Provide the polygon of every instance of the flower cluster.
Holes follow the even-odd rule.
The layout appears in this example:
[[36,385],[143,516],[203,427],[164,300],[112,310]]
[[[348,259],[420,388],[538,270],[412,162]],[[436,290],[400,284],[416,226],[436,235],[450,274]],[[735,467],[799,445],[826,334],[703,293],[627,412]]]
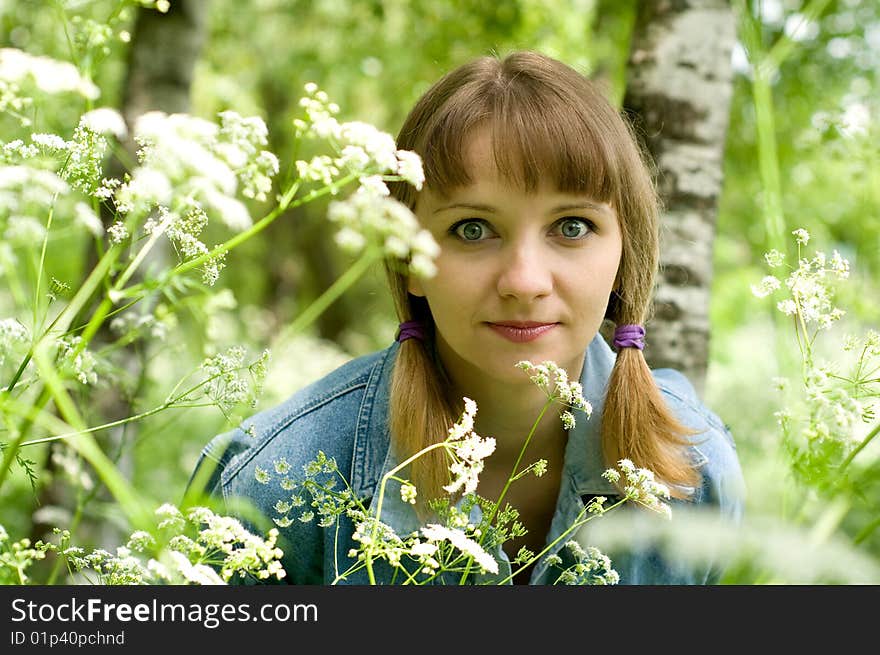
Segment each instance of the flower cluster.
[[[404,555],[410,550],[405,543],[392,527],[373,517],[354,511],[353,516],[360,519],[356,521],[352,539],[359,546],[349,550],[348,556],[361,562],[365,561],[368,551],[371,557],[380,557],[385,559],[393,566],[400,566]],[[428,562],[426,566],[436,565],[435,561],[430,558],[433,553],[422,552],[423,562]]]
[[576,417],[570,409],[582,410],[589,417],[592,412],[592,405],[584,398],[582,386],[579,381],[569,381],[567,372],[552,361],[545,361],[541,364],[534,364],[526,359],[517,363],[516,367],[525,372],[536,385],[545,392],[550,400],[557,402],[569,409],[565,409],[560,413],[560,417],[566,430],[574,428],[576,424]]
[[283,552],[276,546],[277,530],[271,530],[265,540],[246,530],[237,519],[219,515],[204,507],[192,507],[184,513],[174,505],[167,503],[156,509],[157,525],[153,532],[139,530],[132,533],[124,546],[117,547],[115,553],[102,549],[87,550],[70,544],[70,531],[56,529],[59,544],[40,542],[34,547],[43,552],[54,552],[67,561],[72,570],[87,576],[96,572],[99,583],[109,585],[176,584],[225,584],[235,576],[242,577],[250,575],[261,580],[271,578],[282,579],[286,574],[280,562]]
[[356,524],[353,540],[359,545],[349,551],[349,557],[362,564],[368,556],[372,559],[383,559],[403,572],[411,581],[420,578],[425,581],[437,576],[441,571],[462,570],[470,562],[474,562],[480,572],[497,574],[499,569],[497,560],[476,541],[481,532],[472,524],[465,522],[430,523],[421,527],[417,532],[401,537],[389,526],[373,517],[361,515]]
[[[816,324],[818,329],[825,329],[844,316],[844,311],[833,306],[830,280],[835,279],[843,280],[849,277],[849,263],[835,249],[830,258],[823,252],[817,251],[812,259],[799,257],[798,268],[793,270],[784,281],[791,297],[777,302],[777,308],[786,315],[797,315],[807,324]],[[766,275],[759,284],[752,285],[751,290],[754,295],[761,298],[771,295],[782,287],[782,283],[776,275]],[[784,265],[784,255],[775,249],[765,254],[765,260],[772,269]],[[810,238],[809,233],[803,228],[793,231],[799,247],[807,244]]]
[[63,163],[60,173],[61,177],[66,180],[76,189],[88,195],[97,196],[102,186],[103,165],[109,145],[107,136],[112,134],[120,136],[126,133],[125,123],[121,116],[114,109],[104,108],[83,115],[70,140],[65,142],[63,149],[57,142],[51,141],[53,150],[63,153]]
[[[273,461],[273,471],[259,468],[255,471],[256,480],[267,485],[276,474],[281,488],[290,494],[278,500],[274,509],[280,516],[273,519],[280,528],[289,528],[295,521],[309,522],[318,517],[318,526],[330,527],[340,515],[345,514],[351,519],[355,527],[352,538],[356,545],[347,552],[354,563],[348,571],[338,575],[343,577],[366,565],[366,561],[380,559],[401,570],[408,580],[419,574],[429,578],[453,565],[462,566],[473,559],[481,571],[498,572],[497,562],[478,544],[481,530],[469,522],[466,513],[448,505],[439,514],[445,517],[445,525],[432,523],[411,534],[402,536],[367,509],[361,499],[356,498],[345,482],[345,489],[336,490],[336,481],[342,477],[334,459],[319,451],[318,456],[303,466],[303,477],[299,479],[290,478],[290,464],[284,458]],[[457,429],[461,434],[450,435],[450,441],[463,442],[472,439],[470,446],[462,446],[462,454],[472,464],[476,463],[485,451],[488,442],[474,435],[468,427],[469,419],[464,418]],[[414,501],[416,491],[413,484],[403,481],[400,494],[405,502]],[[469,413],[464,414],[472,420],[475,407],[468,401]]]
[[420,159],[416,153],[398,150],[393,137],[370,124],[358,121],[340,123],[334,116],[340,111],[338,105],[329,101],[328,95],[313,83],[306,83],[305,88],[306,95],[299,101],[306,114],[306,119],[295,119],[294,126],[298,136],[309,136],[329,141],[338,156],[297,163],[297,168],[303,178],[328,182],[339,175],[353,173],[360,177],[371,174],[382,176],[386,179],[403,180],[420,190],[424,181],[424,175]]
[[30,339],[30,335],[28,330],[21,322],[14,318],[5,318],[0,320],[0,365],[2,367],[8,357],[17,357],[23,354],[26,350]]
[[245,349],[240,346],[232,346],[225,352],[206,359],[201,366],[206,376],[203,384],[204,388],[203,393],[207,396],[226,414],[231,409],[240,404],[246,404],[253,407],[262,390],[262,385],[266,375],[269,356],[269,350],[264,350],[256,361],[245,363]]
[[[818,250],[811,259],[799,258],[798,268],[791,273],[785,283],[791,297],[780,301],[776,307],[786,314],[796,316],[796,335],[801,357],[800,384],[790,384],[787,378],[775,379],[777,389],[785,395],[785,406],[774,414],[783,432],[783,445],[789,455],[795,475],[811,486],[839,485],[847,477],[841,474],[848,464],[878,433],[876,422],[880,385],[876,373],[880,366],[880,334],[870,329],[863,338],[846,337],[830,359],[817,341],[820,331],[828,329],[844,315],[844,311],[833,306],[832,282],[849,278],[850,264],[835,250],[830,257]],[[780,279],[768,275],[760,285],[753,286],[752,291],[761,298],[781,288]],[[773,269],[785,264],[785,256],[775,249],[765,254],[766,264]],[[810,242],[811,236],[804,228],[793,231],[799,250]]]
[[[185,200],[181,204],[180,212],[173,213],[163,206],[158,206],[158,216],[149,218],[144,226],[144,234],[164,233],[174,248],[181,260],[186,261],[198,258],[209,253],[209,248],[198,238],[208,223],[208,217],[201,206],[192,201]],[[203,281],[207,286],[213,286],[218,279],[220,272],[225,267],[225,252],[220,253],[206,259],[202,265]],[[122,230],[120,237],[111,237],[111,239],[118,242],[128,237],[124,227],[120,222],[111,226],[110,231],[118,228]]]
[[36,56],[14,48],[0,48],[0,112],[9,112],[18,117],[22,125],[29,125],[30,121],[20,113],[31,103],[30,98],[22,93],[22,86],[33,85],[41,92],[52,95],[68,92],[76,93],[90,100],[96,99],[100,94],[98,87],[89,79],[83,76],[74,64],[57,60],[44,56]]
[[[274,473],[280,476],[278,482],[285,495],[275,504],[274,509],[279,516],[273,518],[274,523],[282,528],[287,528],[296,520],[305,523],[312,521],[318,515],[318,526],[327,527],[333,525],[338,517],[358,505],[350,489],[336,490],[336,483],[341,476],[335,459],[326,455],[323,451],[318,451],[316,458],[303,465],[302,478],[296,479],[290,476],[291,470],[290,464],[283,457],[273,461]],[[255,479],[262,484],[268,484],[273,478],[273,473],[257,465],[255,469]]]
[[464,555],[472,559],[483,572],[498,573],[498,562],[475,541],[467,536],[465,532],[459,529],[455,529],[437,524],[429,524],[421,528],[421,533],[426,539],[428,544],[436,546],[437,542],[447,542]]
[[408,262],[411,273],[430,278],[436,271],[433,262],[440,250],[431,233],[421,227],[410,209],[391,197],[386,181],[403,181],[418,189],[422,188],[424,177],[421,158],[416,153],[397,149],[393,137],[369,124],[357,121],[340,122],[333,116],[340,110],[314,83],[305,86],[306,94],[300,101],[307,118],[293,121],[298,135],[325,139],[333,150],[333,155],[317,155],[308,161],[302,160],[295,162],[300,179],[318,182],[336,191],[338,181],[355,177],[360,181],[357,191],[345,200],[332,202],[328,209],[328,218],[340,226],[335,238],[338,245],[348,252],[359,252],[369,245],[377,246],[385,256]]
[[[777,412],[777,417],[787,437],[787,445],[793,452],[796,459],[806,467],[816,468],[827,463],[813,462],[814,457],[822,458],[821,451],[832,451],[837,453],[831,461],[837,461],[863,440],[877,416],[880,387],[876,372],[880,366],[880,333],[871,329],[861,338],[847,337],[838,356],[831,362],[807,360],[803,371],[800,403],[804,405],[802,413],[795,411],[792,406]],[[790,386],[784,378],[779,386],[781,391],[788,391]],[[803,422],[794,420],[797,414],[805,414]]]
[[[576,541],[567,541],[564,546],[575,560],[575,563],[563,570],[557,579],[558,583],[569,585],[613,585],[619,583],[619,575],[612,567],[610,558],[602,553],[598,548],[590,546],[586,550]],[[546,558],[546,563],[550,566],[559,566],[564,562],[559,555],[553,555]]]
[[246,197],[264,199],[279,166],[277,158],[263,147],[268,142],[266,124],[258,117],[245,118],[229,110],[220,114],[220,124],[185,114],[168,114],[158,111],[149,111],[135,121],[134,139],[140,146],[138,156],[140,163],[127,180],[112,192],[118,213],[137,215],[148,212],[156,205],[165,206],[170,213],[186,212],[196,204],[207,213],[215,214],[231,229],[239,232],[253,224],[247,207],[235,197],[240,184]]
[[484,467],[484,459],[494,452],[496,444],[495,439],[490,437],[483,438],[474,431],[474,419],[477,409],[476,403],[468,398],[464,398],[465,408],[459,421],[450,428],[446,442],[446,449],[451,455],[453,460],[449,468],[454,477],[451,483],[443,487],[448,493],[454,493],[463,489],[463,493],[468,494],[473,493],[477,487],[480,474]]
[[219,114],[221,122],[215,149],[233,167],[240,182],[243,186],[242,195],[264,202],[272,186],[272,179],[279,169],[277,156],[261,147],[268,144],[268,130],[263,120],[257,117],[243,117],[233,111],[224,111]]
[[11,541],[9,535],[4,526],[0,523],[0,585],[23,585],[28,583],[29,577],[25,571],[36,561],[45,558],[45,550],[32,545],[30,539],[25,538],[14,542]]
[[90,350],[82,347],[82,338],[78,336],[65,336],[58,339],[59,348],[57,358],[58,370],[67,377],[73,379],[84,385],[94,385],[98,382],[97,358]]
[[187,520],[198,527],[199,531],[193,543],[197,546],[195,553],[209,561],[216,561],[218,556],[222,556],[222,561],[219,566],[221,578],[226,582],[235,575],[243,578],[249,573],[254,575],[257,579],[283,578],[286,574],[280,562],[283,552],[276,544],[279,533],[277,529],[271,529],[264,540],[245,529],[237,519],[219,515],[204,507],[194,507],[187,511]]
[[[355,545],[347,552],[353,563],[344,571],[336,570],[336,581],[346,578],[379,560],[387,562],[395,571],[395,579],[404,584],[421,584],[442,578],[447,583],[460,583],[472,573],[498,575],[499,565],[495,555],[503,543],[525,535],[527,531],[518,520],[518,511],[508,504],[502,509],[497,504],[474,493],[483,461],[495,448],[495,440],[481,438],[473,432],[476,403],[465,397],[465,409],[460,420],[454,424],[442,446],[450,450],[457,465],[451,468],[457,479],[445,489],[451,492],[464,488],[465,493],[455,504],[449,496],[431,500],[428,504],[436,520],[428,522],[409,534],[401,535],[378,515],[353,493],[334,459],[320,451],[315,459],[303,465],[304,478],[294,479],[291,475],[291,464],[284,458],[276,459],[269,470],[257,466],[254,474],[258,482],[267,484],[276,479],[286,495],[275,503],[276,525],[286,529],[298,522],[310,522],[320,515],[319,526],[328,528],[344,513],[354,525],[352,539]],[[618,470],[610,469],[603,475],[615,485],[625,475],[625,498],[614,505],[632,500],[669,518],[672,510],[664,501],[670,497],[669,488],[655,481],[652,471],[637,468],[628,460],[620,460]],[[619,579],[608,558],[595,548],[583,548],[576,542],[566,543],[568,563],[557,578],[556,584],[616,584]],[[583,511],[588,518],[579,517],[570,531],[608,510],[605,497],[596,497]],[[389,478],[401,483],[401,499],[407,503],[415,501],[416,489],[410,482],[393,476],[396,468],[383,478],[381,490]],[[512,562],[516,565],[526,566],[540,556],[523,547]],[[557,554],[545,556],[548,564],[562,567],[563,559]],[[339,480],[343,482],[344,490],[335,489]],[[566,396],[576,402],[576,392]],[[482,510],[475,519],[477,506]]]
[[603,473],[603,477],[613,484],[618,484],[621,479],[621,471],[625,477],[624,492],[626,499],[640,504],[667,517],[671,517],[671,507],[663,500],[668,500],[671,492],[667,486],[656,481],[652,471],[644,468],[637,468],[630,459],[621,459],[618,463],[618,469],[608,469]]
[[390,196],[382,180],[375,176],[362,179],[360,188],[345,200],[331,202],[328,211],[328,219],[341,226],[335,237],[337,244],[346,251],[353,252],[361,251],[369,244],[376,244],[386,256],[409,262],[410,272],[421,277],[431,277],[437,272],[433,260],[439,253],[439,246],[429,231],[421,227],[410,209]]

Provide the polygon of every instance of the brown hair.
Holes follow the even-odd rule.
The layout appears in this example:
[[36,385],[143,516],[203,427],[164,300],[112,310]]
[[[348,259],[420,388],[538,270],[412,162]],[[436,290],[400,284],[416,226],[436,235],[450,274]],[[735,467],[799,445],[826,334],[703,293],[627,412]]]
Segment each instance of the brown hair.
[[[427,186],[441,194],[472,182],[466,163],[467,145],[476,128],[489,130],[496,165],[502,177],[528,191],[535,191],[544,175],[555,182],[560,192],[583,193],[611,205],[618,215],[623,245],[617,280],[605,317],[617,324],[644,324],[649,314],[659,256],[659,201],[646,160],[628,124],[591,81],[560,61],[526,50],[503,57],[480,57],[446,74],[421,97],[407,117],[397,137],[397,148],[414,151],[422,157]],[[690,431],[677,421],[665,404],[640,349],[624,348],[618,353],[608,386],[601,427],[604,464],[612,467],[622,457],[650,470],[676,494],[676,486],[694,486],[699,477],[682,447]],[[389,423],[394,446],[401,459],[445,438],[448,429],[458,417],[460,399],[448,398],[445,375],[434,354],[434,323],[425,299],[408,294],[406,272],[389,262],[386,268],[399,320],[420,320],[428,327],[426,340],[408,339],[401,343],[392,378]],[[424,499],[443,495],[442,486],[449,480],[442,448],[414,461],[410,477]],[[417,191],[405,183],[393,183],[392,195],[414,209]]]

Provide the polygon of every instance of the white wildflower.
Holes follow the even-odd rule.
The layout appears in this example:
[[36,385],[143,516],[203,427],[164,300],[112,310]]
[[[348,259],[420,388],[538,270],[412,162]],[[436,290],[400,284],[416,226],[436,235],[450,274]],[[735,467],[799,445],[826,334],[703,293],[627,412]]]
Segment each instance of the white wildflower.
[[[342,235],[336,240],[353,250],[363,248],[368,242],[381,248],[385,254],[403,260],[410,258],[410,268],[413,273],[428,276],[436,270],[432,261],[439,251],[439,247],[429,232],[420,228],[417,220],[410,209],[395,199],[369,191],[364,186],[345,200],[331,202],[328,208],[328,219],[340,225]],[[355,237],[355,233],[360,234],[362,238]]]
[[111,243],[116,244],[122,243],[124,240],[128,238],[129,234],[128,230],[124,223],[117,221],[107,229],[108,235]]
[[837,274],[840,279],[846,279],[849,277],[850,267],[849,262],[841,256],[837,250],[834,249],[830,265],[832,271]]
[[448,430],[447,449],[454,459],[449,468],[454,477],[452,482],[443,487],[448,493],[454,493],[460,489],[466,494],[471,493],[477,489],[480,474],[484,467],[484,459],[493,453],[497,444],[494,438],[483,438],[473,431],[474,419],[477,409],[476,403],[468,398],[464,398],[465,408],[459,421]]
[[777,309],[783,313],[787,315],[793,315],[797,313],[797,305],[794,300],[787,299],[777,303]]
[[[590,416],[592,412],[592,405],[583,397],[583,388],[579,381],[569,381],[567,372],[550,359],[540,364],[534,364],[527,360],[518,361],[515,366],[529,375],[531,381],[546,393],[550,399],[570,408],[578,409]],[[574,425],[574,416],[566,417],[564,412],[560,415],[565,426],[570,422],[572,428]]]
[[100,134],[111,134],[120,139],[125,138],[128,131],[125,121],[122,116],[117,110],[106,107],[102,107],[88,112],[81,117],[80,123],[93,132]]
[[51,94],[66,92],[74,92],[94,101],[100,94],[100,90],[92,81],[82,75],[73,64],[56,60],[45,56],[36,56],[14,48],[0,48],[0,81],[18,83],[30,78],[41,91]]
[[352,228],[348,227],[343,227],[334,235],[334,240],[340,248],[347,252],[354,253],[360,252],[366,244],[366,239],[363,234]]
[[68,149],[69,143],[59,136],[55,134],[36,133],[31,135],[31,141],[36,145],[46,150],[53,151],[53,150],[62,151]]
[[[118,187],[115,196],[115,200],[118,210],[124,213],[138,209],[144,210],[157,204],[170,205],[173,192],[172,183],[162,170],[145,167],[138,167],[134,172],[130,180]],[[107,187],[107,180],[103,180],[101,189]]]
[[425,279],[434,277],[437,273],[437,268],[433,260],[429,257],[422,254],[416,254],[410,259],[409,269],[412,274]]
[[169,551],[168,556],[175,566],[178,573],[188,582],[200,585],[225,585],[226,583],[216,572],[213,568],[202,564],[197,564],[193,565],[189,560],[186,555],[176,551]]
[[[618,463],[618,468],[625,477],[624,491],[628,500],[634,501],[669,518],[672,514],[669,505],[663,501],[668,500],[671,496],[669,488],[665,485],[656,481],[653,472],[648,469],[636,467],[630,459],[620,459]],[[617,483],[621,476],[612,470],[608,470],[602,475],[613,483]]]
[[337,137],[343,143],[362,147],[377,167],[380,173],[396,173],[398,166],[396,145],[393,137],[389,134],[381,131],[371,124],[358,121],[353,121],[340,124]]
[[769,267],[774,268],[784,264],[785,254],[775,249],[773,249],[763,255]]
[[370,193],[379,196],[389,196],[389,191],[385,183],[380,176],[376,175],[362,177],[360,180],[360,190],[366,193]]
[[781,287],[781,283],[777,277],[768,275],[763,278],[760,284],[756,285],[751,285],[751,291],[756,297],[763,298],[769,295]]
[[493,574],[498,573],[498,562],[476,542],[468,537],[462,531],[448,528],[438,524],[429,524],[421,528],[421,532],[425,538],[432,542],[447,541],[464,554],[472,557],[480,568]]
[[404,150],[398,150],[396,154],[398,161],[398,174],[406,181],[418,190],[421,190],[425,178],[421,158],[417,153]]
[[400,490],[401,499],[406,503],[415,504],[417,496],[417,491],[416,487],[412,484],[407,482],[401,485]]

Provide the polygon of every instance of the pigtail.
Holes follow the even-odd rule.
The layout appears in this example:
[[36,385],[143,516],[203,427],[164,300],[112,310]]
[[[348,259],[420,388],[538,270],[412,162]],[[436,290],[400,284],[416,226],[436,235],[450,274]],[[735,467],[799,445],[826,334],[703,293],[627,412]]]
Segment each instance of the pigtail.
[[[618,352],[607,387],[602,419],[601,436],[603,455],[607,467],[616,466],[620,459],[629,459],[638,467],[651,470],[658,481],[667,485],[675,498],[687,498],[689,489],[699,486],[702,476],[690,458],[688,446],[695,431],[681,424],[667,405],[640,348],[636,347],[617,347]],[[660,258],[660,217],[662,203],[653,180],[657,173],[653,162],[628,120],[617,123],[627,137],[620,141],[629,144],[615,153],[620,157],[619,169],[624,180],[612,200],[620,219],[623,249],[618,277],[605,316],[618,326],[645,325],[651,313],[655,278]]]
[[652,470],[658,480],[669,486],[671,494],[678,498],[686,498],[687,494],[681,487],[696,487],[700,479],[687,454],[688,436],[695,433],[680,423],[668,408],[645,360],[642,351],[636,348],[622,348],[619,352],[609,380],[603,411],[601,434],[603,455],[609,467],[624,458],[630,459],[636,466]]
[[[411,302],[397,307],[400,321],[419,320],[428,331],[424,340],[413,338],[404,340],[399,346],[392,374],[389,404],[389,426],[392,446],[400,462],[433,443],[444,440],[454,420],[452,404],[446,393],[446,376],[437,363],[433,351],[434,338],[432,321],[426,304],[420,299],[410,297]],[[447,495],[443,487],[450,482],[447,454],[443,449],[436,449],[417,458],[404,473],[418,490],[415,510],[420,519],[426,519],[430,513],[426,501]],[[406,284],[403,277],[393,273],[389,266],[389,281],[392,286]],[[407,292],[403,288],[401,293],[392,293],[395,298],[405,297]]]

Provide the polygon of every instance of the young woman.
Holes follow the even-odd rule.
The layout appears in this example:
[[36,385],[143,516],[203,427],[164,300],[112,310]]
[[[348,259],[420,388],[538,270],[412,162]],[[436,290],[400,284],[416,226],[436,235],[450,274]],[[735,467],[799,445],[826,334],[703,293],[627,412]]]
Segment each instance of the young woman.
[[[717,416],[703,406],[685,377],[671,370],[649,371],[641,351],[658,262],[659,210],[653,181],[628,125],[589,80],[559,61],[529,51],[502,58],[481,57],[443,76],[415,105],[400,131],[397,146],[422,156],[426,182],[421,192],[404,183],[392,184],[392,195],[412,209],[440,246],[435,277],[412,277],[389,263],[388,276],[401,326],[395,342],[386,350],[353,360],[278,406],[246,421],[243,428],[215,438],[205,449],[199,467],[213,468],[207,490],[231,503],[240,498],[271,518],[279,489],[254,479],[282,457],[295,473],[320,450],[334,458],[357,496],[374,500],[383,474],[418,451],[445,438],[468,397],[476,402],[475,432],[495,438],[496,448],[479,476],[479,495],[498,499],[547,396],[516,365],[519,361],[553,361],[580,383],[593,411],[567,430],[554,412],[547,412],[531,437],[524,461],[547,460],[547,475],[516,480],[503,498],[515,508],[526,531],[494,554],[506,570],[523,545],[536,554],[565,531],[591,498],[622,493],[601,474],[624,458],[650,471],[671,490],[676,506],[705,507],[735,522],[742,512],[743,480],[733,440]],[[309,584],[366,583],[364,570],[340,581],[336,575],[347,568],[354,522],[342,516],[337,527],[296,522],[282,529],[288,582]],[[405,474],[418,490],[420,502],[413,506],[392,492],[385,495],[381,520],[403,535],[419,528],[432,514],[424,500],[448,495],[449,463],[442,448],[414,460]],[[622,584],[702,584],[718,579],[713,565],[693,566],[644,545],[611,558]],[[543,558],[513,578],[514,583],[551,584],[559,575]],[[611,349],[598,331],[605,319],[617,326]],[[561,541],[548,554],[561,553]]]

